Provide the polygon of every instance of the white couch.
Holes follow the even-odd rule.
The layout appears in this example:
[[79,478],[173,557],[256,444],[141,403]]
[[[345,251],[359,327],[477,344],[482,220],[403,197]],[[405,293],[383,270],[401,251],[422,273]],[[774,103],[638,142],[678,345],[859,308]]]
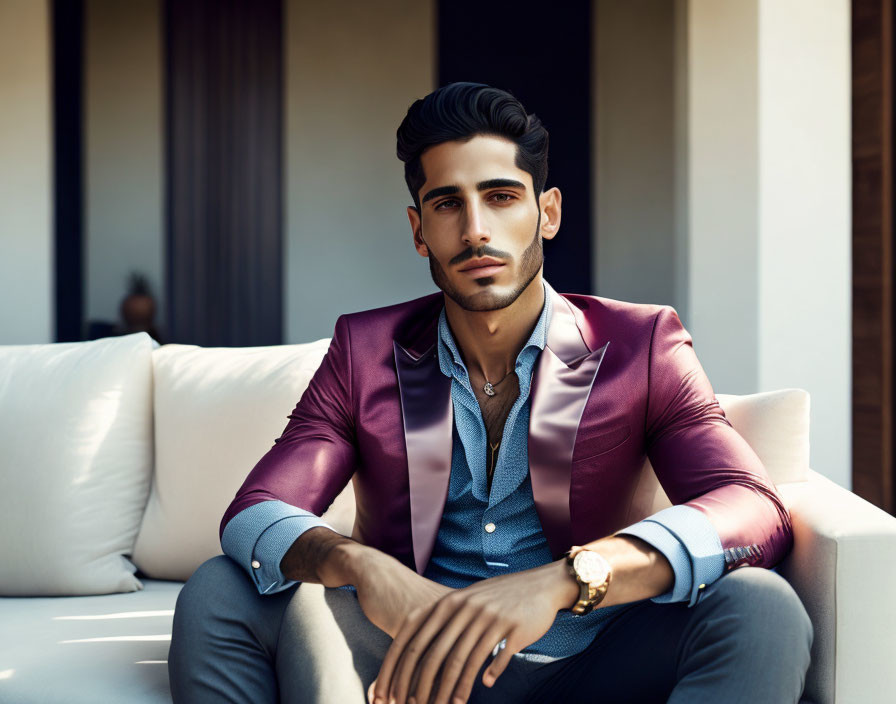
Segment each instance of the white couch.
[[[0,347],[0,657],[0,703],[16,704],[123,702],[170,702],[166,663],[175,601],[182,584],[203,560],[220,553],[218,521],[247,473],[274,442],[328,347],[328,338],[305,344],[250,348],[204,348],[182,345],[157,346],[145,333],[137,334],[82,343]],[[815,637],[803,701],[821,704],[869,704],[892,701],[896,685],[896,608],[891,597],[896,580],[896,519],[808,468],[809,396],[804,390],[787,389],[747,396],[717,395],[730,421],[759,454],[792,512],[796,546],[778,570],[796,589],[813,620]],[[632,522],[670,504],[647,462],[628,519]],[[354,509],[350,483],[325,517],[340,530],[349,533]]]

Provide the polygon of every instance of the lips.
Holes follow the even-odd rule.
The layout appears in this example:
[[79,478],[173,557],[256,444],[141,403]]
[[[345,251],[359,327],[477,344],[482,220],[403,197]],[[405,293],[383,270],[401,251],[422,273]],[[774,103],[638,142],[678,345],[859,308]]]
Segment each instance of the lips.
[[461,273],[467,274],[474,278],[490,276],[499,272],[505,267],[502,263],[498,265],[488,265],[462,270]]
[[461,269],[461,271],[469,271],[477,269],[499,267],[504,265],[504,263],[494,258],[488,257],[472,260],[470,263]]

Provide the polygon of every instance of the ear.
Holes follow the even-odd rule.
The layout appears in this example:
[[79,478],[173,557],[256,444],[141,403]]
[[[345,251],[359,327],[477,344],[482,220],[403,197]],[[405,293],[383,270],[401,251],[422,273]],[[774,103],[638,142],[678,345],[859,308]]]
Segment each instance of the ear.
[[407,206],[407,213],[412,231],[414,245],[419,254],[424,257],[428,257],[428,248],[422,237],[421,218],[416,206]]
[[541,219],[540,230],[544,239],[552,239],[557,233],[559,229],[561,217],[561,195],[560,191],[557,187],[553,187],[547,191],[542,192],[539,197],[539,206],[541,210]]

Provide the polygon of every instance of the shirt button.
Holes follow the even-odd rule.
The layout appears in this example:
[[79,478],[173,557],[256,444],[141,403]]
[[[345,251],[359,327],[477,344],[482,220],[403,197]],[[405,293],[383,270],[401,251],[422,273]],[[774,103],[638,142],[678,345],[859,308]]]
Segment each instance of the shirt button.
[[701,590],[705,588],[706,586],[706,584],[700,584],[698,588],[699,589]]
[[485,531],[488,533],[493,533],[496,529],[496,525],[493,523],[489,523],[484,526]]
[[261,568],[260,567],[261,565],[259,561],[255,560],[254,559],[251,563],[251,566],[255,569]]

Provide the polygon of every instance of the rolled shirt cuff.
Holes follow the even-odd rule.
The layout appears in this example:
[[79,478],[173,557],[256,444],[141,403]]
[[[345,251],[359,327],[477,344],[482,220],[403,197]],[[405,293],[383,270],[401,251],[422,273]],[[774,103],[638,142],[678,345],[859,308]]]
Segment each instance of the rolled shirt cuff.
[[616,533],[616,535],[629,534],[640,538],[664,554],[671,564],[675,577],[675,583],[669,592],[650,598],[654,603],[667,603],[687,601],[690,608],[696,604],[703,589],[723,575],[725,562],[721,541],[715,528],[703,512],[690,506],[680,504],[662,510]]
[[318,516],[307,511],[278,500],[267,500],[251,506],[237,514],[227,523],[221,538],[222,550],[245,569],[262,595],[277,593],[297,584],[298,580],[287,580],[280,569],[280,561],[298,537],[311,528],[322,525],[336,531]]

